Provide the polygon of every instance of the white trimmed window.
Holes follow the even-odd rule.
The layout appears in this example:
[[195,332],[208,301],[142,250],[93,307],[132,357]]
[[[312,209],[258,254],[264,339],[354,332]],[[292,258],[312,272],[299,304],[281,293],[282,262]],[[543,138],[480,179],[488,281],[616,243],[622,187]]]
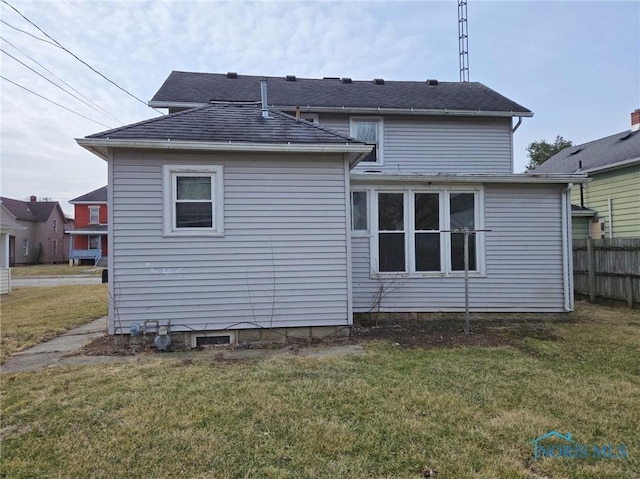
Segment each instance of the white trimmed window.
[[[464,271],[464,233],[454,230],[466,230],[482,229],[483,219],[483,196],[482,189],[445,189],[389,191],[375,191],[375,210],[372,240],[371,259],[375,272],[382,274],[447,275],[456,275]],[[482,274],[484,270],[484,250],[483,243],[477,234],[471,233],[469,237],[469,269],[476,274]]]
[[28,239],[23,239],[23,256],[28,256],[29,254],[29,243]]
[[57,221],[58,220],[54,219],[52,221],[52,228],[53,232],[57,232]]
[[100,235],[89,235],[89,242],[88,240],[90,250],[97,250],[101,248],[101,240]]
[[351,117],[350,122],[350,136],[357,139],[365,142],[369,144],[374,144],[375,148],[373,152],[359,163],[360,167],[369,164],[383,165],[383,119],[379,117]]
[[365,190],[357,191],[351,191],[351,230],[355,232],[367,232],[369,228],[368,211],[368,192]]
[[53,255],[57,255],[58,251],[58,244],[57,240],[54,239],[52,245],[52,250]]
[[89,206],[89,224],[98,224],[99,222],[99,218],[100,206]]
[[196,166],[164,165],[163,189],[164,203],[164,235],[199,235],[220,236],[224,233],[223,192],[223,166]]

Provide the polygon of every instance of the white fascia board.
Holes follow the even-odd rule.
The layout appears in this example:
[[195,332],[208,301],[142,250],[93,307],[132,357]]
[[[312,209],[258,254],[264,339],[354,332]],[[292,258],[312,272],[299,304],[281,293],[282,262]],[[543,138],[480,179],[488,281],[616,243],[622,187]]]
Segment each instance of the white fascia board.
[[580,170],[581,173],[597,173],[606,171],[611,170],[619,169],[640,164],[640,157],[636,157],[625,160],[611,164],[587,169]]
[[[416,108],[351,107],[343,106],[335,106],[325,107],[310,105],[277,105],[273,104],[268,106],[282,111],[294,111],[298,108],[303,112],[362,114],[401,114],[418,115],[441,116],[461,116],[504,117],[534,117],[534,112],[493,111],[473,110],[426,109]],[[153,108],[191,108],[205,106],[210,103],[184,102],[151,101],[147,104]]]
[[333,143],[325,144],[317,143],[303,144],[281,143],[276,144],[241,142],[218,142],[170,140],[116,139],[80,138],[75,141],[81,146],[104,159],[107,159],[107,149],[115,147],[126,148],[189,150],[221,151],[228,152],[286,152],[309,153],[344,153],[356,156],[349,162],[356,162],[365,157],[372,149],[371,145],[351,143]]
[[598,213],[594,210],[584,211],[586,210],[575,211],[571,210],[571,216],[574,217],[592,217],[594,216]]
[[428,183],[506,183],[533,184],[555,184],[584,183],[590,181],[585,174],[561,175],[547,174],[549,175],[530,175],[524,174],[502,175],[465,174],[457,175],[398,174],[372,173],[352,173],[350,176],[352,183],[405,183],[409,182]]

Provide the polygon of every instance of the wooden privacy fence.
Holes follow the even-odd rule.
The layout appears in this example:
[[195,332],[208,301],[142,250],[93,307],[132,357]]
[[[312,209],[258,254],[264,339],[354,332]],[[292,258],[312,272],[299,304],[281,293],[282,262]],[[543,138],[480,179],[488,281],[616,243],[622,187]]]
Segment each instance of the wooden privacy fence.
[[573,240],[574,289],[577,296],[588,297],[590,302],[620,303],[625,302],[628,308],[640,307],[640,238],[618,238],[620,239]]

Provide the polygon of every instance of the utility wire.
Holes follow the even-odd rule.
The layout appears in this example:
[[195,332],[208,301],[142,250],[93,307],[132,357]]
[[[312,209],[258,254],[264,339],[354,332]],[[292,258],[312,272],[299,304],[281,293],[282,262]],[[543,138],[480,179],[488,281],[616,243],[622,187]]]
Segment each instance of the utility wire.
[[[107,81],[125,93],[144,105],[148,107],[147,103],[118,84],[104,75],[65,47],[38,26],[24,15],[15,7],[6,0],[0,0],[5,4],[15,11],[17,13],[26,21],[36,28],[48,38],[61,48],[87,67]],[[154,108],[154,110],[161,114],[165,113],[160,112]]]
[[16,27],[10,24],[3,20],[0,20],[1,23],[13,29],[30,36],[38,40],[49,44],[54,46],[58,48],[60,48],[59,46],[52,42],[32,34],[31,33]]
[[16,46],[9,41],[0,35],[0,39],[5,42],[28,58],[68,87],[82,97],[92,104],[98,109],[106,115],[118,123],[123,125],[123,122],[111,114],[99,105],[83,94],[43,65]]
[[70,109],[35,92],[5,77],[0,75],[0,79],[4,80],[43,99],[57,106],[77,115],[107,128],[111,128],[109,126],[75,111]]
[[65,89],[51,80],[32,68],[1,48],[0,47],[0,52],[1,52],[13,59],[22,65],[38,75],[50,83],[69,95],[86,105],[99,112],[101,112],[84,100]]

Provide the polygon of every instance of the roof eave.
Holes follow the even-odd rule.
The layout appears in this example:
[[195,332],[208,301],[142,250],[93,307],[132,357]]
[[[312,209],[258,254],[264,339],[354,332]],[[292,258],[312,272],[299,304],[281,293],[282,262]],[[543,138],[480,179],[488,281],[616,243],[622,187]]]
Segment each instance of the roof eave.
[[630,166],[634,166],[640,163],[640,157],[635,157],[629,159],[607,165],[586,169],[581,170],[582,173],[597,173],[625,168]]
[[518,174],[504,175],[476,174],[439,174],[435,175],[429,174],[394,174],[354,172],[350,176],[352,181],[362,183],[372,182],[389,183],[408,182],[431,183],[504,183],[535,184],[557,184],[584,183],[590,180],[585,174],[541,175]]
[[[272,104],[271,107],[284,111],[293,111],[299,108],[302,112],[333,113],[364,114],[396,114],[434,116],[472,116],[505,117],[534,117],[534,112],[514,111],[497,111],[475,110],[402,108],[364,107],[333,106],[329,107],[325,106],[301,105],[284,105]],[[149,101],[148,105],[153,108],[192,108],[205,106],[209,103],[187,102]]]
[[252,152],[287,152],[310,153],[346,153],[350,163],[353,166],[371,152],[373,146],[359,143],[280,143],[226,142],[215,142],[199,141],[147,139],[114,139],[92,138],[80,138],[75,141],[89,151],[106,160],[108,156],[108,148],[118,147],[125,148],[180,150],[221,151]]

